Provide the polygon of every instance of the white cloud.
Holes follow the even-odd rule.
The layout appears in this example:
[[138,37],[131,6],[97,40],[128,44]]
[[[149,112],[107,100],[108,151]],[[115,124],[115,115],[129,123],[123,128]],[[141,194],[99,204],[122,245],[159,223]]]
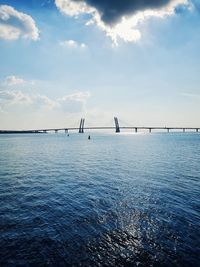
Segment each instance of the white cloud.
[[28,85],[31,86],[32,86],[36,83],[35,82],[34,80],[25,80],[24,78],[13,75],[11,75],[4,78],[5,79],[0,80],[0,90],[12,89],[16,88],[20,86],[20,88],[23,88]]
[[75,93],[63,96],[62,98],[58,98],[57,101],[58,105],[59,103],[59,108],[65,112],[69,112],[74,113],[84,111],[86,107],[86,103],[89,97],[90,97],[90,93],[88,92],[77,92]]
[[61,41],[60,44],[59,42],[60,46],[64,47],[73,48],[86,48],[86,44],[82,43],[79,43],[74,40],[63,40],[65,41]]
[[6,90],[4,91],[0,91],[0,103],[7,104],[5,105],[21,104],[21,103],[26,104],[30,104],[32,101],[31,97],[29,95],[22,93],[24,92],[18,91],[10,91]]
[[33,95],[32,98],[32,104],[38,108],[42,108],[53,109],[58,107],[58,105],[57,101],[53,100],[48,97],[47,96],[38,94],[39,95]]
[[86,44],[82,43],[80,45],[81,48],[86,48],[88,46]]
[[25,80],[19,77],[12,75],[10,76],[8,76],[5,78],[4,85],[12,86],[15,85],[25,84],[26,82]]
[[66,101],[71,100],[79,102],[84,102],[90,97],[90,93],[88,92],[77,92],[72,94],[71,94],[63,96],[63,97],[58,99],[58,101],[63,102],[61,101]]
[[90,7],[84,2],[79,1],[79,2],[68,0],[55,0],[55,3],[56,5],[62,13],[64,13],[70,16],[77,16],[82,13],[91,13],[95,11],[95,9]]
[[114,44],[117,45],[119,40],[123,40],[127,42],[135,42],[140,40],[141,36],[140,27],[141,23],[148,19],[152,17],[163,18],[173,15],[177,6],[180,5],[186,5],[190,7],[189,0],[172,0],[167,4],[158,8],[154,8],[142,10],[135,13],[131,16],[130,15],[122,17],[121,21],[111,25],[107,24],[102,20],[101,15],[99,11],[93,7],[89,6],[86,2],[82,1],[62,0],[55,0],[56,5],[61,12],[69,16],[77,17],[82,14],[89,14],[92,18],[86,22],[86,25],[96,24],[100,29],[104,31],[107,36],[111,38]]
[[55,99],[55,100],[48,97],[44,95],[36,94],[28,94],[21,91],[17,91],[3,90],[5,91],[0,91],[0,107],[2,110],[7,109],[11,106],[19,106],[17,105],[24,106],[28,107],[27,106],[36,110],[41,109],[50,110],[54,109],[59,110],[70,113],[74,113],[83,111],[88,98],[90,97],[90,93],[88,92],[77,92],[72,94],[66,95],[60,98]]
[[11,40],[16,40],[20,38],[29,39],[31,39],[35,41],[39,39],[39,31],[32,17],[24,13],[20,12],[16,10],[12,7],[7,5],[0,5],[0,39]]
[[[23,78],[13,75],[11,75],[0,81],[0,109],[5,111],[11,107],[16,108],[20,106],[23,108],[23,106],[26,107],[26,111],[29,108],[35,111],[39,109],[46,110],[58,110],[70,113],[76,113],[84,110],[87,101],[90,96],[90,92],[83,92],[79,91],[69,94],[65,95],[61,97],[52,99],[45,95],[33,93],[28,93],[31,91],[27,90],[25,91],[28,85],[33,85],[35,82],[28,80],[24,80]],[[18,86],[20,86],[20,90],[19,91]]]

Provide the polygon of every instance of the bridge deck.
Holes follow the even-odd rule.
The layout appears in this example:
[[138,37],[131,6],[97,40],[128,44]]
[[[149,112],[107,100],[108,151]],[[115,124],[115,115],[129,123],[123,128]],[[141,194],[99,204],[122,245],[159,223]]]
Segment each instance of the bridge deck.
[[[155,130],[168,130],[166,131],[175,130],[180,130],[184,131],[187,130],[191,130],[200,131],[200,127],[163,127],[157,126],[159,127],[151,126],[123,126],[119,128],[122,129],[136,130],[134,131],[140,130],[150,130],[148,131]],[[61,131],[70,131],[77,130],[78,132],[79,128],[77,127],[67,127],[63,128],[48,128],[40,129],[22,130],[0,130],[0,134],[13,133],[44,133],[54,131],[56,132]],[[114,130],[117,128],[113,126],[98,126],[96,127],[84,127],[84,130]]]

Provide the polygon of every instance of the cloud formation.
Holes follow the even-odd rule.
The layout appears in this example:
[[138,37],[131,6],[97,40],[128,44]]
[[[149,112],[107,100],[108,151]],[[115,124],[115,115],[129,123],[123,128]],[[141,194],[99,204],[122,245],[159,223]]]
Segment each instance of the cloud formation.
[[82,43],[79,43],[74,40],[64,40],[66,41],[62,41],[58,44],[61,44],[59,45],[63,47],[74,48],[85,48],[87,47],[86,44]]
[[0,39],[11,40],[16,40],[20,38],[29,39],[31,39],[35,41],[39,39],[39,31],[32,17],[28,15],[21,12],[19,12],[12,7],[7,5],[0,5]]
[[52,110],[59,110],[64,112],[73,113],[80,112],[84,110],[87,100],[90,96],[90,92],[78,92],[71,94],[66,95],[60,98],[55,99],[55,100],[48,97],[44,95],[36,94],[28,94],[21,91],[2,90],[1,92],[0,90],[0,109],[3,110],[7,109],[11,106],[15,106],[15,107],[19,105],[22,106],[30,107],[37,110],[39,109]]
[[0,105],[2,110],[3,110],[5,106],[17,104],[30,104],[31,102],[32,101],[30,96],[21,92],[22,91],[13,91],[3,90],[5,91],[0,91]]
[[163,18],[174,14],[177,7],[181,5],[189,5],[189,0],[142,0],[97,0],[55,0],[55,4],[61,12],[67,15],[76,17],[82,14],[89,14],[91,18],[86,24],[89,25],[94,23],[104,31],[106,35],[110,37],[115,44],[117,44],[118,39],[122,39],[128,42],[133,42],[138,40],[142,37],[139,28],[140,24],[147,19],[151,17],[156,17]]
[[10,76],[8,76],[5,78],[4,85],[8,86],[12,86],[24,84],[27,82],[25,80],[19,77],[12,75]]

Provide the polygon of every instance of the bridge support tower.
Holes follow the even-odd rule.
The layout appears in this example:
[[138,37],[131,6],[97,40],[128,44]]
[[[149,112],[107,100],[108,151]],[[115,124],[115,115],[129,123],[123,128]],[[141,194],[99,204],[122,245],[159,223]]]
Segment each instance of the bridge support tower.
[[120,129],[118,119],[117,117],[114,117],[115,127],[116,131],[115,129],[116,133],[118,133],[120,132]]
[[79,129],[79,133],[84,133],[84,127],[85,119],[83,118],[81,118]]

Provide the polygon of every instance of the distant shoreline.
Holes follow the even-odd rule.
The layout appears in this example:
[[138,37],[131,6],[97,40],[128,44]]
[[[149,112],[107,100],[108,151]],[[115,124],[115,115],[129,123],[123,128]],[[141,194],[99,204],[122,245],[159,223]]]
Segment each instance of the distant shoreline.
[[30,131],[32,130],[28,131],[20,130],[22,131],[18,130],[4,130],[6,131],[2,130],[1,129],[0,134],[42,134],[46,132],[38,131]]

